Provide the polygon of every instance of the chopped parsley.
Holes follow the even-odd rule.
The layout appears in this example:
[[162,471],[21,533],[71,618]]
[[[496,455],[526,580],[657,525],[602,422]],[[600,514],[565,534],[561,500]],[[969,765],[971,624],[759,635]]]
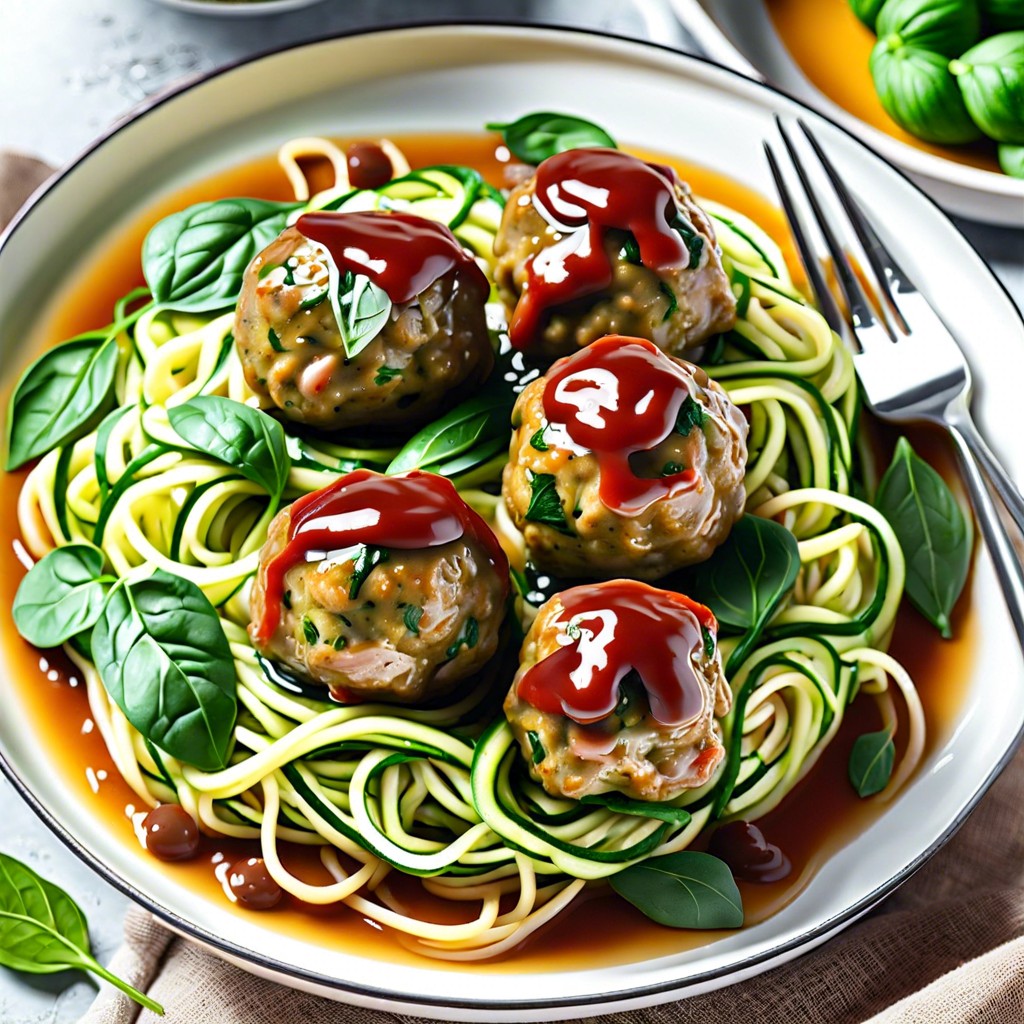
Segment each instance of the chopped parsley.
[[387,383],[397,377],[401,377],[403,371],[399,368],[390,367],[385,365],[380,367],[377,371],[374,381],[375,385],[381,386]]
[[318,643],[320,639],[320,634],[316,625],[308,616],[304,616],[302,620],[302,627],[305,640],[307,644],[312,645]]
[[549,447],[544,438],[544,434],[547,425],[546,424],[534,433],[529,442],[531,447],[538,451],[542,452],[547,451]]
[[715,652],[715,639],[711,632],[705,627],[701,625],[701,630],[703,641],[704,651],[707,657],[713,657]]
[[531,474],[529,478],[531,489],[531,497],[525,516],[527,520],[549,526],[564,534],[573,535],[573,530],[567,522],[556,485],[555,476],[548,474]]
[[344,636],[339,634],[332,642],[332,646],[335,650],[339,651],[343,649],[347,646],[347,640]]
[[531,759],[534,764],[539,764],[544,760],[546,753],[537,733],[534,731],[528,731],[526,735],[530,745],[531,751]]
[[642,265],[642,260],[639,246],[635,237],[632,233],[628,233],[626,238],[618,254],[620,259],[631,264]]
[[672,289],[664,280],[659,281],[659,289],[669,302],[667,308],[662,318],[662,322],[666,322],[678,309],[678,302],[675,293]]
[[581,631],[578,623],[570,621],[567,625],[565,631],[566,635],[573,640],[579,640],[581,636]]
[[479,638],[479,626],[478,622],[473,616],[467,618],[462,634],[447,648],[446,655],[449,660],[455,658],[463,646],[470,649],[476,646]]
[[407,606],[403,617],[406,628],[414,635],[419,635],[419,623],[423,613],[423,608],[415,605]]
[[694,427],[703,428],[705,420],[705,412],[699,403],[691,396],[687,395],[681,406],[677,417],[675,430],[681,435],[686,437]]
[[687,269],[693,270],[699,267],[704,245],[704,239],[689,221],[677,214],[671,223],[671,227],[679,233],[690,254],[690,258]]
[[274,329],[270,328],[268,331],[268,341],[275,352],[284,352],[285,348],[281,342],[280,338]]
[[673,476],[684,472],[686,467],[681,463],[674,461],[667,461],[661,469],[660,476],[663,477]]
[[282,603],[286,609],[290,610],[292,607],[292,602],[291,591],[289,590],[283,593],[282,599]]
[[358,595],[361,587],[372,570],[378,565],[388,561],[389,553],[387,549],[373,545],[362,545],[354,560],[353,570],[349,588],[349,599],[353,601]]

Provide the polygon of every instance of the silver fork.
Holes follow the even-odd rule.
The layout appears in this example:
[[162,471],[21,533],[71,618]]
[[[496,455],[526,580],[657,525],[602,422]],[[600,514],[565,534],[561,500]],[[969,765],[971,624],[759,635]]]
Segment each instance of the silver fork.
[[[999,580],[1019,639],[1024,649],[1024,572],[987,486],[988,480],[1017,526],[1024,534],[1024,498],[979,433],[970,413],[972,379],[969,365],[952,334],[889,252],[842,181],[817,139],[802,120],[797,121],[844,212],[823,207],[802,156],[778,117],[777,126],[800,188],[792,189],[770,142],[764,142],[768,162],[813,290],[829,325],[852,346],[856,370],[868,405],[881,418],[899,423],[926,422],[942,426],[954,441],[972,503]],[[807,229],[816,224],[832,261],[848,312],[844,315],[830,288]],[[873,305],[850,261],[855,239],[868,261],[859,269],[880,301]]]

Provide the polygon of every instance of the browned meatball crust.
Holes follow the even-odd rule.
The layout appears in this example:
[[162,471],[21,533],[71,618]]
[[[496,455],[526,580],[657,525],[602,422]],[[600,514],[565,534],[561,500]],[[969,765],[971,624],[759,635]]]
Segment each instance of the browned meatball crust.
[[[522,532],[529,557],[538,568],[571,578],[610,578],[623,575],[652,581],[682,567],[705,560],[725,538],[744,509],[747,421],[722,388],[692,363],[662,355],[683,371],[690,397],[701,410],[700,423],[691,424],[684,435],[676,428],[650,450],[636,452],[629,457],[629,469],[640,479],[663,478],[684,468],[694,470],[696,486],[665,494],[638,511],[626,514],[608,507],[601,495],[602,480],[599,456],[575,446],[563,430],[551,429],[545,416],[544,397],[549,380],[568,360],[554,364],[548,374],[531,382],[520,395],[514,408],[510,457],[503,474],[503,496],[514,525]],[[537,499],[544,488],[549,492],[543,506]]]
[[[612,282],[607,290],[551,312],[540,338],[535,339],[530,351],[549,358],[565,355],[605,335],[616,334],[646,338],[668,353],[680,354],[718,333],[731,329],[736,320],[736,302],[716,248],[714,231],[708,217],[693,199],[687,184],[678,181],[674,187],[678,208],[705,240],[697,268],[676,267],[657,274],[640,263],[627,246],[628,232],[609,230],[603,244],[612,268]],[[514,189],[509,196],[495,243],[495,282],[511,316],[528,280],[529,260],[562,239],[564,234],[544,219],[533,202],[536,186],[536,175]]]
[[461,285],[457,271],[450,269],[411,302],[394,305],[387,323],[373,341],[351,358],[346,357],[331,303],[325,298],[308,308],[303,305],[327,290],[328,267],[325,249],[290,227],[252,261],[245,273],[235,321],[236,346],[248,385],[259,395],[268,399],[290,419],[323,429],[422,422],[456,402],[488,376],[495,358],[486,325],[484,298]]
[[[562,595],[556,595],[542,606],[523,643],[518,671],[503,708],[533,777],[552,795],[573,798],[612,792],[647,801],[670,801],[685,791],[707,784],[725,757],[717,719],[727,714],[733,697],[722,670],[715,628],[707,630],[708,644],[695,615],[690,625],[684,620],[676,630],[685,634],[692,652],[679,678],[679,686],[695,687],[701,695],[698,714],[690,720],[669,726],[655,718],[642,681],[634,674],[625,678],[618,688],[616,708],[607,716],[585,725],[566,715],[540,709],[522,697],[523,682],[532,668],[574,643],[585,642],[597,629],[592,619],[567,613]],[[567,598],[585,589],[630,586],[661,595],[665,593],[631,581],[616,581],[564,592]],[[642,639],[627,638],[633,644],[660,645],[655,629]],[[669,657],[659,650],[654,656]]]

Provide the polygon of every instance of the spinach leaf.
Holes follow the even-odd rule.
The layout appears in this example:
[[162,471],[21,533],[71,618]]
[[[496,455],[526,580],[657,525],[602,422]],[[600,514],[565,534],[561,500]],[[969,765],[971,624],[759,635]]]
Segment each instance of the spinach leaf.
[[236,674],[232,655],[216,611],[199,588],[190,581],[158,568],[150,577],[118,584],[110,593],[92,636],[92,653],[105,688],[130,721],[154,745],[181,760],[208,772],[225,768],[230,753],[237,710]]
[[537,732],[531,730],[526,733],[531,750],[531,762],[536,765],[542,762],[546,756],[544,748]]
[[480,394],[461,403],[445,415],[427,425],[409,440],[387,468],[387,474],[396,474],[415,469],[428,470],[446,475],[444,470],[458,458],[458,464],[464,466],[465,458],[475,453],[484,461],[486,451],[499,439],[507,447],[510,417],[515,397],[503,379],[485,388]]
[[973,537],[970,520],[964,515],[954,496],[939,474],[915,454],[906,438],[900,438],[892,462],[879,484],[875,505],[892,526],[906,559],[906,593],[910,600],[946,639],[952,636],[950,614],[965,584],[969,568]]
[[687,395],[683,401],[677,416],[675,430],[682,436],[687,436],[694,427],[703,428],[706,417],[703,407],[691,396]]
[[532,435],[529,443],[531,447],[538,451],[547,451],[549,447],[543,436],[548,425],[545,424]]
[[247,198],[235,198],[200,203],[164,218],[151,229],[144,242],[142,252],[143,273],[157,304],[182,311],[206,312],[233,307],[240,293],[244,272],[252,259],[284,230],[289,213],[303,204],[274,202]]
[[531,473],[529,479],[531,490],[531,497],[524,519],[546,525],[564,534],[573,535],[573,531],[567,522],[561,500],[557,491],[556,480],[553,475]]
[[508,123],[487,123],[487,129],[501,132],[506,145],[518,159],[530,164],[538,164],[552,155],[576,148],[593,147],[617,148],[614,139],[603,129],[589,121],[571,115],[546,112],[537,112]]
[[685,851],[649,859],[634,865],[608,879],[612,888],[654,921],[669,927],[695,929],[739,928],[743,925],[744,917],[741,896],[728,866],[722,861],[706,853]]
[[685,574],[689,595],[712,609],[720,625],[745,634],[728,662],[727,675],[742,662],[793,585],[800,568],[799,548],[796,540],[786,528],[771,520],[747,514],[735,524],[728,538],[709,559]]
[[165,1012],[160,1005],[102,967],[92,956],[85,918],[79,906],[68,894],[14,858],[0,853],[0,964],[22,973],[47,974],[69,969],[89,970],[111,983],[135,1001],[161,1015]]
[[13,606],[13,618],[18,631],[29,643],[42,648],[56,647],[91,628],[101,615],[106,595],[106,587],[101,579],[104,557],[99,549],[88,543],[75,543],[53,550],[33,566],[18,587]]
[[419,623],[424,611],[422,607],[415,605],[409,605],[405,610],[403,618],[406,627],[411,634],[419,636]]
[[261,411],[226,398],[209,395],[202,395],[167,410],[171,426],[190,446],[234,468],[241,475],[267,490],[276,503],[281,497],[288,479],[291,463],[286,447],[286,436],[281,424]]
[[340,275],[333,261],[329,259],[330,273],[330,294],[332,306],[346,354],[350,358],[356,355],[371,343],[388,321],[392,308],[392,302],[386,292],[365,276],[348,273]]
[[863,734],[857,738],[852,748],[848,764],[848,777],[859,797],[865,798],[880,792],[888,784],[894,766],[895,750],[891,730],[885,729],[877,732]]
[[92,332],[63,343],[43,354],[27,368],[18,382],[11,400],[7,423],[7,470],[13,470],[33,459],[83,436],[112,403],[112,395],[119,354],[112,327],[108,332]]
[[464,646],[468,649],[475,647],[479,639],[479,624],[476,618],[471,616],[466,619],[461,635],[449,645],[446,655],[449,660],[457,656],[460,650]]
[[358,595],[361,587],[372,570],[378,565],[389,560],[389,551],[385,548],[367,544],[361,545],[354,560],[353,573],[350,581],[349,592],[349,599],[355,599]]

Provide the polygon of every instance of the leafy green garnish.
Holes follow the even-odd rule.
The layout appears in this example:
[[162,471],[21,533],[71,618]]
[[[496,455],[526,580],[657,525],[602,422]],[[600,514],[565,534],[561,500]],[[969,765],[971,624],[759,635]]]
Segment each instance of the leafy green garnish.
[[404,623],[409,632],[415,635],[419,636],[419,623],[422,617],[424,611],[422,607],[415,605],[410,605],[406,607],[403,617]]
[[572,536],[573,532],[567,521],[557,490],[555,476],[548,474],[531,474],[529,478],[531,489],[531,498],[524,517],[528,520],[546,525],[560,532]]
[[665,281],[661,280],[659,283],[659,290],[667,299],[668,303],[666,311],[662,318],[662,322],[666,322],[678,310],[678,301],[675,292]]
[[683,464],[676,461],[668,461],[663,466],[660,473],[660,477],[665,477],[677,475],[685,471],[685,467]]
[[354,600],[358,595],[361,587],[372,570],[377,566],[388,561],[390,552],[385,548],[373,545],[361,545],[354,561],[353,570],[349,588],[349,599]]
[[387,366],[381,366],[377,371],[374,380],[375,385],[381,386],[387,383],[391,380],[402,376],[403,371],[401,369]]
[[273,328],[269,328],[268,333],[268,341],[272,349],[276,352],[281,353],[285,351],[285,348],[281,342],[280,338],[277,333]]
[[302,620],[302,628],[305,641],[309,645],[313,645],[319,642],[320,638],[319,630],[315,623],[307,616],[304,616]]
[[468,649],[475,647],[479,639],[479,624],[475,617],[469,616],[464,625],[462,634],[447,648],[446,655],[448,659],[452,659],[457,655],[460,649],[464,646]]
[[168,408],[168,416],[172,428],[191,447],[224,463],[268,492],[276,503],[283,493],[291,467],[291,461],[286,448],[286,436],[281,424],[263,412],[227,398],[210,395],[200,395],[184,403]]
[[49,974],[69,969],[88,970],[109,982],[136,1002],[160,1015],[164,1013],[163,1007],[100,965],[92,955],[85,917],[77,903],[59,887],[41,877],[26,865],[0,852],[0,965],[28,974]]
[[339,633],[330,644],[337,651],[344,649],[347,645],[347,638]]
[[742,927],[744,919],[741,896],[728,866],[722,861],[708,854],[694,851],[685,851],[648,859],[609,877],[611,887],[651,919],[669,927],[704,930]]
[[32,567],[18,587],[13,606],[14,622],[21,636],[34,645],[43,648],[56,647],[91,628],[102,613],[107,587],[101,577],[104,557],[99,549],[88,543],[74,543],[51,551]]
[[964,515],[954,496],[939,474],[915,454],[907,438],[900,438],[892,462],[880,482],[875,504],[891,525],[906,559],[906,594],[915,607],[948,638],[952,635],[950,615],[967,579],[973,538],[970,520]]
[[158,569],[148,578],[122,581],[112,589],[92,634],[92,655],[107,692],[139,732],[161,750],[206,772],[226,767],[232,744],[237,710],[237,681],[234,661],[217,612],[199,588],[189,580]]
[[632,232],[629,232],[618,254],[620,259],[631,264],[638,265],[642,265],[642,260],[638,243]]
[[496,122],[486,124],[487,129],[501,132],[506,145],[519,160],[529,164],[538,164],[549,157],[568,150],[587,147],[617,148],[614,139],[603,129],[589,121],[571,115],[546,112],[539,112],[524,116],[513,122],[504,123]]
[[851,784],[860,797],[865,798],[880,792],[888,784],[894,766],[895,750],[891,730],[885,729],[880,731],[864,734],[858,737],[853,746],[848,763],[848,773]]
[[531,749],[531,759],[533,764],[539,764],[544,760],[546,753],[538,735],[535,731],[528,731],[526,735]]
[[715,639],[710,630],[702,625],[701,632],[703,641],[704,651],[707,657],[710,658],[714,657],[716,646]]
[[347,272],[341,276],[331,259],[330,264],[330,292],[331,302],[346,355],[350,358],[356,355],[374,340],[388,321],[392,308],[392,302],[386,292],[364,275],[357,275]]
[[544,438],[544,433],[546,429],[546,424],[536,431],[532,436],[529,443],[531,447],[538,451],[542,452],[546,451],[550,448]]
[[675,426],[676,432],[683,436],[688,436],[693,428],[703,428],[706,417],[703,407],[691,396],[687,395],[684,399],[678,412]]

